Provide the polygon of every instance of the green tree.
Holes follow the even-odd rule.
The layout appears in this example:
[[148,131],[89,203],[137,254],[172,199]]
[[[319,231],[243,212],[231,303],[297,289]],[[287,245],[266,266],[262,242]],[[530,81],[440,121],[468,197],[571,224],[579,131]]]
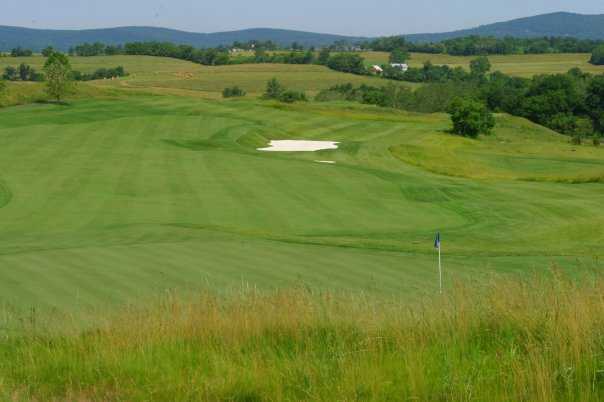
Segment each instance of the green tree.
[[256,47],[254,53],[256,63],[257,62],[265,62],[268,57],[268,55],[266,51],[263,47]]
[[50,57],[55,51],[53,47],[51,46],[49,46],[42,50],[42,55],[45,57]]
[[604,45],[599,46],[593,50],[592,55],[590,61],[591,64],[598,65],[604,65]]
[[267,84],[266,90],[263,96],[264,99],[279,99],[284,92],[284,88],[281,84],[276,78],[272,78]]
[[11,66],[7,66],[4,73],[2,78],[5,80],[11,81],[15,81],[17,80],[19,75],[17,69]]
[[495,125],[495,120],[493,114],[489,111],[485,105],[472,99],[467,99],[457,98],[451,103],[449,110],[453,124],[453,132],[459,135],[475,138],[480,134],[489,134]]
[[593,78],[589,84],[587,90],[586,104],[589,114],[592,119],[594,128],[601,133],[604,133],[604,75],[598,75]]
[[30,66],[24,63],[23,63],[19,66],[18,70],[18,74],[21,81],[28,81],[34,71]]
[[54,99],[59,102],[71,91],[73,86],[71,65],[67,57],[61,53],[53,53],[47,60],[44,67],[47,82],[46,91],[50,98]]
[[328,67],[334,70],[344,72],[362,75],[367,73],[365,66],[363,57],[357,54],[351,53],[340,53],[330,57],[328,63]]
[[472,75],[479,77],[485,76],[487,72],[491,71],[491,64],[487,56],[482,56],[474,59],[470,62],[470,68]]
[[395,49],[390,53],[389,62],[399,64],[406,63],[409,58],[409,54],[407,50],[404,48],[399,48]]
[[329,48],[327,47],[323,47],[319,53],[318,59],[318,63],[322,65],[327,65],[328,62],[331,55],[331,52]]

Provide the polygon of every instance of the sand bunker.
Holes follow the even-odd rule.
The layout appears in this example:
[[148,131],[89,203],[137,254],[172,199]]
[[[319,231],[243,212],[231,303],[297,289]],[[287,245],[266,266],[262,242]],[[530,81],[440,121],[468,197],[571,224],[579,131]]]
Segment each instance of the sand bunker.
[[332,149],[337,149],[339,142],[327,141],[318,141],[296,140],[275,140],[270,142],[269,147],[265,148],[258,148],[259,151],[280,152],[309,152]]
[[327,164],[336,164],[336,162],[335,161],[325,160],[317,160],[314,162],[318,163]]

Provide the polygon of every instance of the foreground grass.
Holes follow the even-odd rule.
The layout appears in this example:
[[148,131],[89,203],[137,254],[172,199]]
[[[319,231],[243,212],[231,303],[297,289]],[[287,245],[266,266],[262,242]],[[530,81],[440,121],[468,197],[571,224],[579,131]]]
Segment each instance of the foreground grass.
[[178,400],[278,401],[285,400],[332,401],[336,400],[509,401],[595,401],[604,399],[604,276],[573,282],[554,272],[551,276],[535,276],[528,280],[496,279],[478,289],[459,285],[442,297],[433,296],[413,305],[350,295],[315,294],[301,289],[269,294],[247,291],[220,297],[204,295],[185,301],[172,296],[145,309],[130,309],[113,318],[100,318],[94,329],[80,332],[63,329],[58,333],[38,328],[29,316],[18,335],[1,334],[0,349],[0,397],[6,400]]

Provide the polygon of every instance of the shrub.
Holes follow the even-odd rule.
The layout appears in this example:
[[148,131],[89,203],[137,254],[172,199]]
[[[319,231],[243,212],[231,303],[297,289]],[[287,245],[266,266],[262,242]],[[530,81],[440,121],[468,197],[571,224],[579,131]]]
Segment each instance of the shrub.
[[72,79],[76,81],[87,81],[105,79],[110,79],[114,78],[127,76],[128,74],[122,66],[119,66],[114,68],[101,68],[90,74],[86,73],[82,73],[79,71],[72,71],[71,74]]
[[495,121],[493,115],[484,104],[472,99],[467,99],[457,98],[451,103],[449,110],[453,124],[453,132],[459,135],[475,138],[480,134],[489,134],[495,125]]
[[246,92],[242,89],[237,86],[233,86],[235,87],[228,87],[224,89],[222,94],[224,98],[238,97],[242,97],[246,95]]
[[307,101],[307,99],[305,93],[291,90],[285,90],[279,97],[279,101],[287,103],[293,103],[299,101]]
[[305,93],[292,90],[288,90],[282,86],[282,85],[275,77],[267,83],[267,87],[262,99],[272,99],[287,103],[292,103],[298,101],[307,101]]
[[579,135],[574,135],[571,137],[571,141],[570,141],[572,145],[581,145],[582,143],[582,137]]
[[593,145],[597,147],[599,147],[601,144],[601,140],[600,136],[596,135],[595,135],[592,140]]
[[275,78],[272,78],[267,84],[266,90],[262,98],[265,99],[279,99],[284,91],[284,89],[280,82]]

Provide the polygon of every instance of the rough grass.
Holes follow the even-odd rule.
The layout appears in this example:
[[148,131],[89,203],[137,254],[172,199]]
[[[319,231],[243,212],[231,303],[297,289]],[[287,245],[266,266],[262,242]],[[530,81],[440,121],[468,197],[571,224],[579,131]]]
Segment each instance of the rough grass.
[[596,401],[604,399],[604,279],[599,273],[573,282],[555,271],[550,275],[536,275],[522,280],[494,278],[482,286],[460,285],[448,290],[444,296],[437,295],[412,303],[361,296],[311,292],[301,289],[268,293],[246,290],[226,296],[207,294],[184,299],[170,295],[146,308],[127,309],[116,315],[99,316],[96,323],[86,331],[71,328],[64,316],[61,331],[50,331],[38,324],[32,314],[25,316],[17,333],[0,333],[0,395],[4,400],[203,401],[332,401],[336,400],[357,401],[413,400],[434,401]]
[[569,137],[560,135],[548,129],[520,118],[514,118],[507,115],[498,115],[497,120],[497,128],[492,135],[482,136],[477,140],[452,135],[444,131],[437,135],[418,136],[409,142],[392,147],[391,151],[394,156],[408,163],[438,174],[476,179],[499,179],[572,183],[597,183],[604,180],[604,149],[589,144],[571,145]]

